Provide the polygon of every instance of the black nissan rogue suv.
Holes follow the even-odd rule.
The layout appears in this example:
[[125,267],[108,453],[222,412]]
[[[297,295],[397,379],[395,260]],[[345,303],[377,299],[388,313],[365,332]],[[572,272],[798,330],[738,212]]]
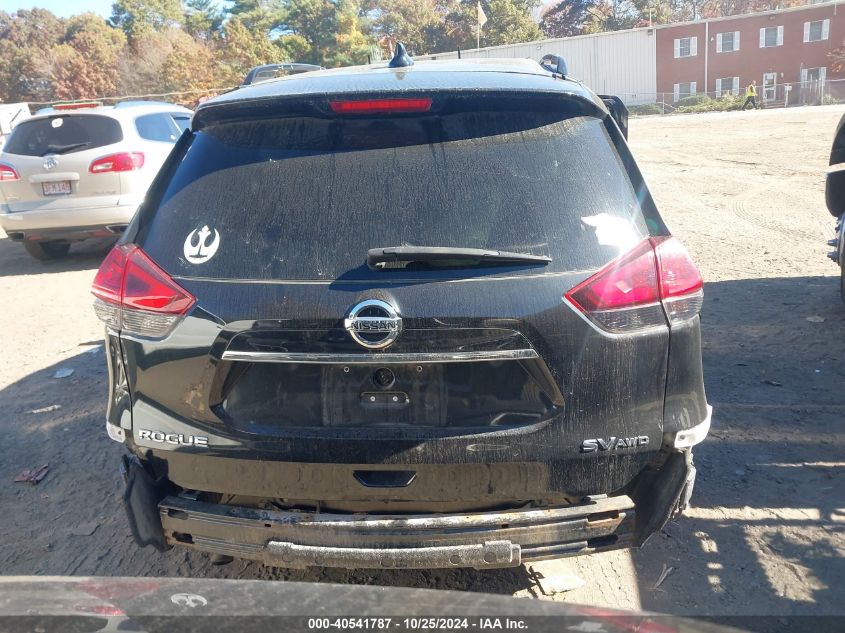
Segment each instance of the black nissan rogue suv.
[[668,233],[614,118],[601,99],[578,81],[527,60],[437,61],[414,63],[400,55],[389,63],[306,73],[239,89],[204,103],[159,173],[138,213],[94,279],[95,311],[105,323],[110,380],[107,433],[129,449],[123,461],[125,507],[137,543],[165,549],[175,545],[287,567],[328,566],[359,568],[510,567],[529,561],[640,545],[687,505],[695,477],[690,448],[706,435],[711,420],[703,385],[700,338],[701,276],[682,245]]

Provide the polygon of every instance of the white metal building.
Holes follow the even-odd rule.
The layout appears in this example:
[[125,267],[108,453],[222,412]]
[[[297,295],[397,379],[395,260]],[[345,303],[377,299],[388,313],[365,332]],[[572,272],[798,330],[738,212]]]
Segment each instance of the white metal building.
[[[546,54],[560,55],[565,59],[571,76],[580,80],[597,93],[619,95],[628,105],[653,101],[656,91],[656,35],[654,27],[635,29],[546,40],[461,51],[461,58],[526,58],[538,61]],[[457,59],[458,51],[429,55],[415,56],[416,59]]]

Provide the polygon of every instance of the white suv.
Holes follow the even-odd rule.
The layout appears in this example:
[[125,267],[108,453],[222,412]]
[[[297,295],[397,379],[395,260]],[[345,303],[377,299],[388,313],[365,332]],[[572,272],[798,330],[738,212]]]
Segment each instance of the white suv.
[[0,153],[0,226],[12,240],[22,242],[28,253],[40,260],[64,256],[73,241],[121,234],[143,199],[152,180],[181,134],[190,124],[192,111],[172,104],[151,102],[125,102],[112,106],[89,104],[60,105],[42,110],[16,127]]

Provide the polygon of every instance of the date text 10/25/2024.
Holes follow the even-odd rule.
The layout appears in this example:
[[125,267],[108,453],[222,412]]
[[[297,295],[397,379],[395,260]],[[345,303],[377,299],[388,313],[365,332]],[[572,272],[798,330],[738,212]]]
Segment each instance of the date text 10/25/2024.
[[308,618],[307,629],[312,630],[398,630],[469,630],[473,629],[484,630],[528,630],[528,625],[523,618],[475,617],[471,618],[463,617],[450,618],[438,617],[408,617],[404,618],[374,617],[351,617],[349,618]]

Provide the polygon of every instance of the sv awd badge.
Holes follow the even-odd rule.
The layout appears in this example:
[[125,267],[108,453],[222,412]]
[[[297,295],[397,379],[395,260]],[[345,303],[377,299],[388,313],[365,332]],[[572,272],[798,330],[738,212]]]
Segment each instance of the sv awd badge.
[[196,436],[172,433],[166,433],[159,431],[153,431],[141,429],[138,432],[138,440],[144,440],[175,445],[204,447],[208,447],[208,438],[203,436]]
[[580,447],[580,452],[587,453],[619,450],[627,448],[637,448],[648,445],[649,441],[649,436],[644,436],[626,437],[618,437],[588,439],[583,441]]

